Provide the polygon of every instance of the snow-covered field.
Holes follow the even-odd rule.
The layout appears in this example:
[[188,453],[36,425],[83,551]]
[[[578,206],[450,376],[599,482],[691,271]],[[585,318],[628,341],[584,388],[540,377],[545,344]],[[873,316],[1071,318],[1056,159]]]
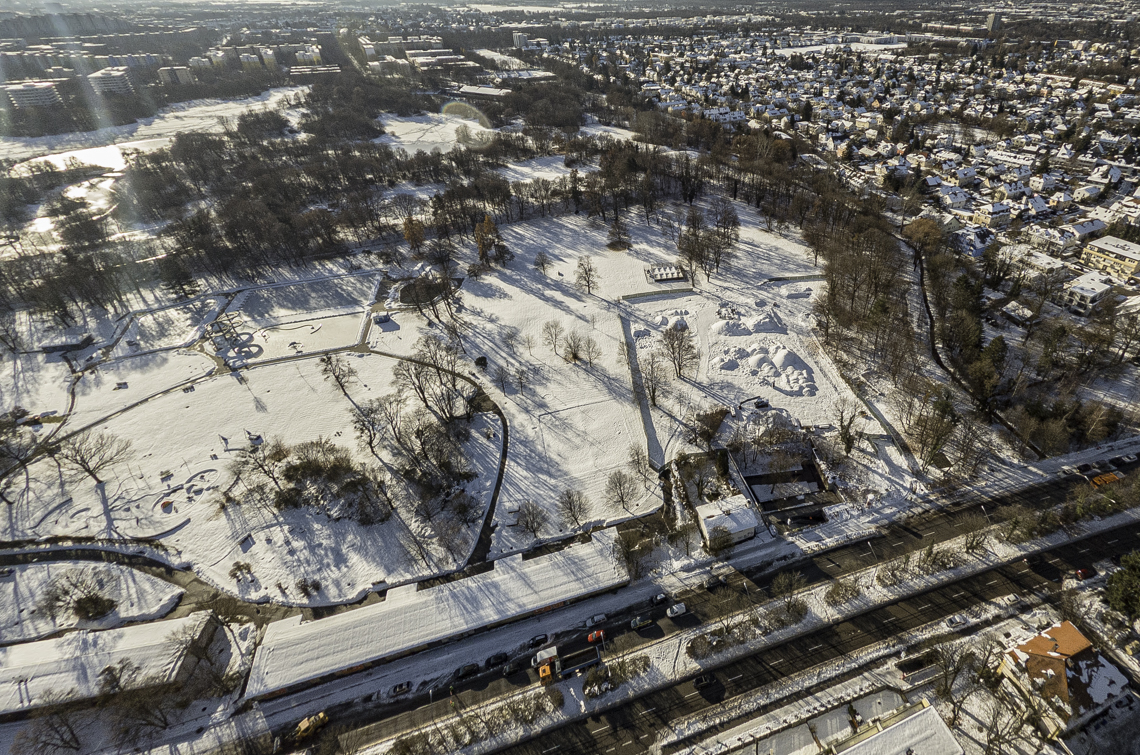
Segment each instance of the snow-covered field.
[[493,133],[490,129],[485,128],[476,120],[468,119],[452,114],[439,113],[408,117],[386,116],[381,119],[386,133],[375,141],[388,144],[395,148],[401,149],[412,155],[419,151],[427,153],[437,150],[444,153],[448,152],[457,145],[456,130],[461,126],[466,126],[473,138],[478,139],[481,135]]
[[66,363],[57,355],[46,355],[39,353],[23,353],[6,357],[0,367],[0,406],[5,412],[19,406],[32,414],[59,415],[67,411],[69,401],[68,390],[71,380],[71,373]]
[[[82,562],[50,562],[10,567],[10,573],[0,578],[0,639],[4,644],[36,640],[71,628],[94,629],[109,629],[130,621],[154,620],[166,615],[177,604],[183,593],[182,589],[144,573],[118,564],[93,564]],[[89,580],[103,596],[116,602],[116,607],[104,617],[90,621],[80,621],[69,611],[52,618],[41,603],[46,590],[53,580],[64,580],[76,576],[81,581]]]
[[196,131],[221,131],[219,119],[235,117],[250,109],[273,109],[282,105],[287,98],[306,91],[307,86],[272,89],[255,97],[233,100],[197,100],[171,105],[152,117],[122,126],[111,126],[89,132],[78,132],[40,137],[0,137],[0,159],[25,160],[48,154],[50,161],[62,167],[71,157],[82,163],[118,170],[125,168],[123,149],[147,151],[165,147],[175,134]]
[[[36,465],[33,485],[0,526],[0,539],[21,539],[59,535],[123,539],[155,537],[172,552],[193,563],[197,572],[212,582],[249,600],[307,604],[339,603],[361,597],[376,584],[393,584],[423,577],[425,567],[408,554],[402,538],[407,526],[397,513],[387,523],[365,526],[302,509],[279,512],[254,506],[221,505],[221,493],[236,484],[229,467],[239,449],[248,447],[247,433],[269,439],[277,436],[292,444],[324,437],[364,458],[349,427],[349,400],[331,383],[323,379],[315,357],[250,369],[238,375],[227,373],[197,381],[190,392],[175,389],[107,420],[99,429],[132,441],[132,456],[104,486],[50,473],[47,461]],[[500,452],[496,418],[478,414],[465,450],[479,476],[466,489],[484,507],[489,502]],[[349,386],[355,402],[391,392],[393,360],[361,353],[350,358],[359,378]],[[323,589],[312,597],[298,595],[294,583],[298,578],[318,579]],[[157,368],[146,374],[168,383],[177,379],[173,370]],[[230,574],[233,563],[250,563],[250,575],[235,580]],[[113,390],[114,378],[105,378],[101,390]],[[135,360],[163,360],[168,354],[155,354]],[[435,569],[454,568],[444,559]],[[187,355],[208,364],[204,356]]]

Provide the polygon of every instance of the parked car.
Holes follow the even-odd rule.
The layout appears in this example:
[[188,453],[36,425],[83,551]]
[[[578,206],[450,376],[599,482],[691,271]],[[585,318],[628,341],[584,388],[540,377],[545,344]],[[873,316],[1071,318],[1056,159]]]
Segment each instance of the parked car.
[[528,641],[528,648],[533,649],[537,648],[547,643],[548,639],[548,634],[541,634],[533,637]]
[[604,642],[606,638],[605,630],[598,629],[600,630],[591,631],[587,637],[587,641],[592,644],[597,643]]
[[475,663],[470,663],[461,667],[457,672],[457,678],[465,678],[473,676],[479,672],[479,666]]
[[1132,463],[1136,462],[1138,457],[1134,454],[1128,454],[1121,457],[1122,461],[1125,463]]
[[650,605],[659,605],[663,604],[668,601],[668,596],[664,593],[660,593],[650,598]]
[[666,615],[671,618],[675,618],[684,614],[687,612],[687,606],[683,603],[676,603],[668,608],[666,611]]
[[608,620],[606,614],[597,614],[587,619],[585,624],[587,628],[591,628]]
[[755,402],[755,407],[758,409],[762,409],[767,408],[771,405],[767,399],[759,398]]
[[1094,577],[1098,574],[1095,568],[1090,567],[1088,568],[1080,568],[1075,570],[1074,574],[1074,578],[1078,580],[1083,581]]
[[693,683],[695,688],[699,690],[710,686],[714,683],[715,679],[711,674],[704,674],[695,678]]
[[631,621],[630,626],[632,630],[638,630],[653,623],[652,620],[644,616],[638,616]]
[[1126,463],[1121,455],[1120,456],[1112,457],[1108,460],[1111,465],[1117,466]]
[[507,677],[511,676],[524,669],[522,661],[518,660],[513,660],[502,667],[502,676]]
[[392,697],[397,697],[408,693],[412,688],[412,681],[407,681],[395,685],[390,689],[389,694]]
[[952,628],[956,628],[962,626],[966,624],[966,620],[964,616],[959,614],[949,617],[946,621],[947,625]]
[[727,583],[727,580],[722,576],[712,576],[707,579],[705,583],[705,588],[710,591],[712,591]]
[[1078,473],[1083,474],[1087,474],[1095,469],[1094,465],[1090,463],[1082,463],[1077,466]]
[[1078,474],[1078,469],[1070,465],[1065,465],[1060,470],[1062,475],[1067,476]]
[[488,671],[495,667],[500,666],[507,662],[509,658],[508,654],[504,653],[496,653],[486,660],[485,667]]

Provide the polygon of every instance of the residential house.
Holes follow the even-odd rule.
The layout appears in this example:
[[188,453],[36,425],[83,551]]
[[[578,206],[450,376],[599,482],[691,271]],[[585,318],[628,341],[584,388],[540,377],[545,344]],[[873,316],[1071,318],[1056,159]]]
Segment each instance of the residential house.
[[1118,668],[1102,656],[1072,623],[1066,621],[1055,625],[1008,651],[1003,658],[999,671],[1008,677],[1028,695],[1043,700],[1063,725],[1057,728],[1075,728],[1106,707],[1114,698],[1128,691],[1129,680]]

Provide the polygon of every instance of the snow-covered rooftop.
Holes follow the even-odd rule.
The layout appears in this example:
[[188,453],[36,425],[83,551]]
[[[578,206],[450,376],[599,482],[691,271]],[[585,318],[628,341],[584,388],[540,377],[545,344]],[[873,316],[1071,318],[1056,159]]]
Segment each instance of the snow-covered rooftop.
[[0,648],[0,716],[36,708],[46,704],[45,695],[55,693],[61,701],[89,698],[98,694],[101,670],[129,658],[138,668],[135,686],[151,686],[172,681],[177,677],[186,654],[186,646],[175,637],[199,636],[212,617],[211,611],[202,611],[183,618],[102,631],[79,631],[52,639]]
[[246,690],[246,698],[256,698],[298,687],[347,670],[411,653],[429,645],[614,588],[630,581],[627,572],[613,557],[614,531],[605,530],[594,533],[589,543],[574,545],[547,555],[525,561],[519,554],[494,561],[494,570],[420,591],[414,585],[390,590],[383,602],[304,624],[296,618],[271,623],[257,651]]
[[757,527],[757,518],[746,498],[742,495],[735,495],[730,498],[711,502],[696,507],[700,526],[706,537],[715,527],[724,526],[731,535],[748,534]]
[[867,738],[848,748],[840,751],[847,755],[907,755],[907,753],[920,753],[924,755],[962,755],[964,751],[940,717],[934,707],[926,707],[918,712],[890,725],[881,732]]

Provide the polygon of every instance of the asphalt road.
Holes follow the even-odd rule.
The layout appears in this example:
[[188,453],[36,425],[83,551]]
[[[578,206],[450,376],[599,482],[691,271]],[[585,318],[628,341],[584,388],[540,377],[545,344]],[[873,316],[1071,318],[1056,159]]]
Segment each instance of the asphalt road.
[[1052,593],[1060,589],[1060,580],[1077,568],[1090,568],[1094,562],[1140,548],[1140,525],[1133,525],[1058,547],[1035,557],[963,579],[881,608],[839,624],[762,651],[713,672],[715,683],[698,691],[689,680],[668,689],[647,695],[605,714],[559,728],[556,735],[547,735],[502,751],[516,755],[561,755],[569,753],[600,753],[604,755],[647,752],[659,732],[669,727],[670,722],[754,689],[770,684],[792,672],[830,661],[892,635],[961,612],[977,604],[1011,594]]

